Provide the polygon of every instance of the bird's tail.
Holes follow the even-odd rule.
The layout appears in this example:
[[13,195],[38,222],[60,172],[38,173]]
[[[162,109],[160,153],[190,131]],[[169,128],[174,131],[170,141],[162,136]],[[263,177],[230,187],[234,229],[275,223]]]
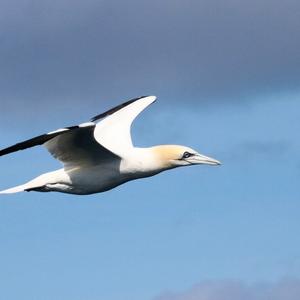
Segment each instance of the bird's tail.
[[15,187],[0,191],[0,194],[8,194],[22,192],[26,190],[28,188],[26,184],[22,184],[24,185],[20,185]]
[[44,192],[49,191],[46,186],[49,184],[57,183],[57,179],[58,181],[62,176],[66,176],[64,171],[62,170],[64,169],[59,169],[61,170],[58,170],[46,173],[39,176],[24,184],[4,190],[0,191],[0,194],[9,194],[21,192],[25,191],[29,192],[30,191],[35,191]]

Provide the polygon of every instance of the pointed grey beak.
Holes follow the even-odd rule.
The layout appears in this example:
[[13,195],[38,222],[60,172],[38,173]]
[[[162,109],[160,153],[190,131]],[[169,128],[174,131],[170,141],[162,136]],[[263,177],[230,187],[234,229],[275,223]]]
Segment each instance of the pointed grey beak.
[[196,154],[188,159],[188,161],[192,164],[199,164],[216,165],[221,165],[221,162],[217,160],[210,157],[199,154]]

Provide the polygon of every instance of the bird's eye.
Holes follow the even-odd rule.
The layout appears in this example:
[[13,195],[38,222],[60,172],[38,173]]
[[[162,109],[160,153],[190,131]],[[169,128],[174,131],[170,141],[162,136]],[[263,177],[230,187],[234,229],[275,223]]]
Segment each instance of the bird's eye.
[[186,151],[186,152],[183,153],[182,159],[186,159],[194,155],[194,154],[191,153]]

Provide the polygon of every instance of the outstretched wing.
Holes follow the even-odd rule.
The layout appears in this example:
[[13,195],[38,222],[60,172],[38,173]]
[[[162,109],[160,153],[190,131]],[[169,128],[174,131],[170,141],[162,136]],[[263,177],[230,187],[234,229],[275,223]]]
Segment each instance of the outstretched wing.
[[[52,155],[63,163],[65,167],[71,167],[87,165],[91,165],[103,162],[106,160],[119,159],[129,149],[133,147],[131,139],[130,130],[132,122],[140,112],[153,102],[157,97],[151,96],[132,99],[122,104],[92,118],[91,122],[86,123],[76,126],[67,127],[45,134],[33,138],[16,144],[7,148],[0,150],[0,156],[39,145],[44,145]],[[93,121],[99,121],[97,124]]]
[[94,137],[94,132],[95,124],[91,122],[77,126],[73,126],[57,130],[56,131],[41,135],[25,141],[16,144],[10,147],[0,150],[0,156],[39,145],[44,145],[53,156],[64,164],[66,168],[78,166],[83,166],[96,164],[106,160],[119,159],[117,156],[105,148],[96,141]]
[[51,133],[45,134],[40,135],[30,139],[23,141],[11,146],[0,150],[0,156],[6,155],[14,152],[22,150],[39,145],[41,145],[53,138],[59,135],[68,130],[67,128],[64,128]]
[[131,125],[134,120],[142,111],[156,100],[156,96],[145,96],[131,100],[112,109],[103,114],[97,116],[92,119],[92,121],[96,121],[100,118],[106,117],[102,120],[96,125],[94,132],[95,140],[107,149],[119,156],[122,157],[128,153],[133,147],[131,136]]

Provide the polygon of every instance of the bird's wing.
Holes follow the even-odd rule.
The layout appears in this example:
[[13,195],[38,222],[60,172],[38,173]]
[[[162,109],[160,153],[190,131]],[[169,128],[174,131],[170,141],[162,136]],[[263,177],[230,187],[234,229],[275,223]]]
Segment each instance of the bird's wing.
[[106,160],[119,159],[116,155],[105,148],[95,140],[94,135],[95,124],[91,122],[75,126],[73,126],[56,130],[47,134],[44,134],[22,142],[16,144],[7,148],[0,150],[0,156],[39,145],[45,146],[52,155],[63,163],[66,168],[80,166],[97,164]]
[[104,147],[95,140],[94,135],[95,124],[91,122],[86,124],[72,127],[70,130],[58,135],[55,137],[44,143],[44,145],[52,155],[63,163],[65,168],[70,168],[95,165],[106,161],[110,161],[120,159],[119,157]]
[[94,132],[95,139],[104,147],[120,157],[122,157],[128,153],[133,147],[131,136],[131,125],[134,120],[142,111],[156,100],[156,96],[145,96],[133,99],[122,104],[102,114],[95,116],[91,121],[96,121],[101,120],[96,126]]
[[[45,146],[52,155],[63,163],[66,168],[79,166],[96,164],[108,160],[120,159],[123,153],[133,147],[132,144],[130,132],[131,123],[142,110],[155,101],[156,97],[152,96],[135,98],[92,118],[90,122],[81,124],[77,126],[66,127],[16,144],[7,148],[0,150],[0,156],[39,145]],[[93,122],[98,121],[98,124]]]

